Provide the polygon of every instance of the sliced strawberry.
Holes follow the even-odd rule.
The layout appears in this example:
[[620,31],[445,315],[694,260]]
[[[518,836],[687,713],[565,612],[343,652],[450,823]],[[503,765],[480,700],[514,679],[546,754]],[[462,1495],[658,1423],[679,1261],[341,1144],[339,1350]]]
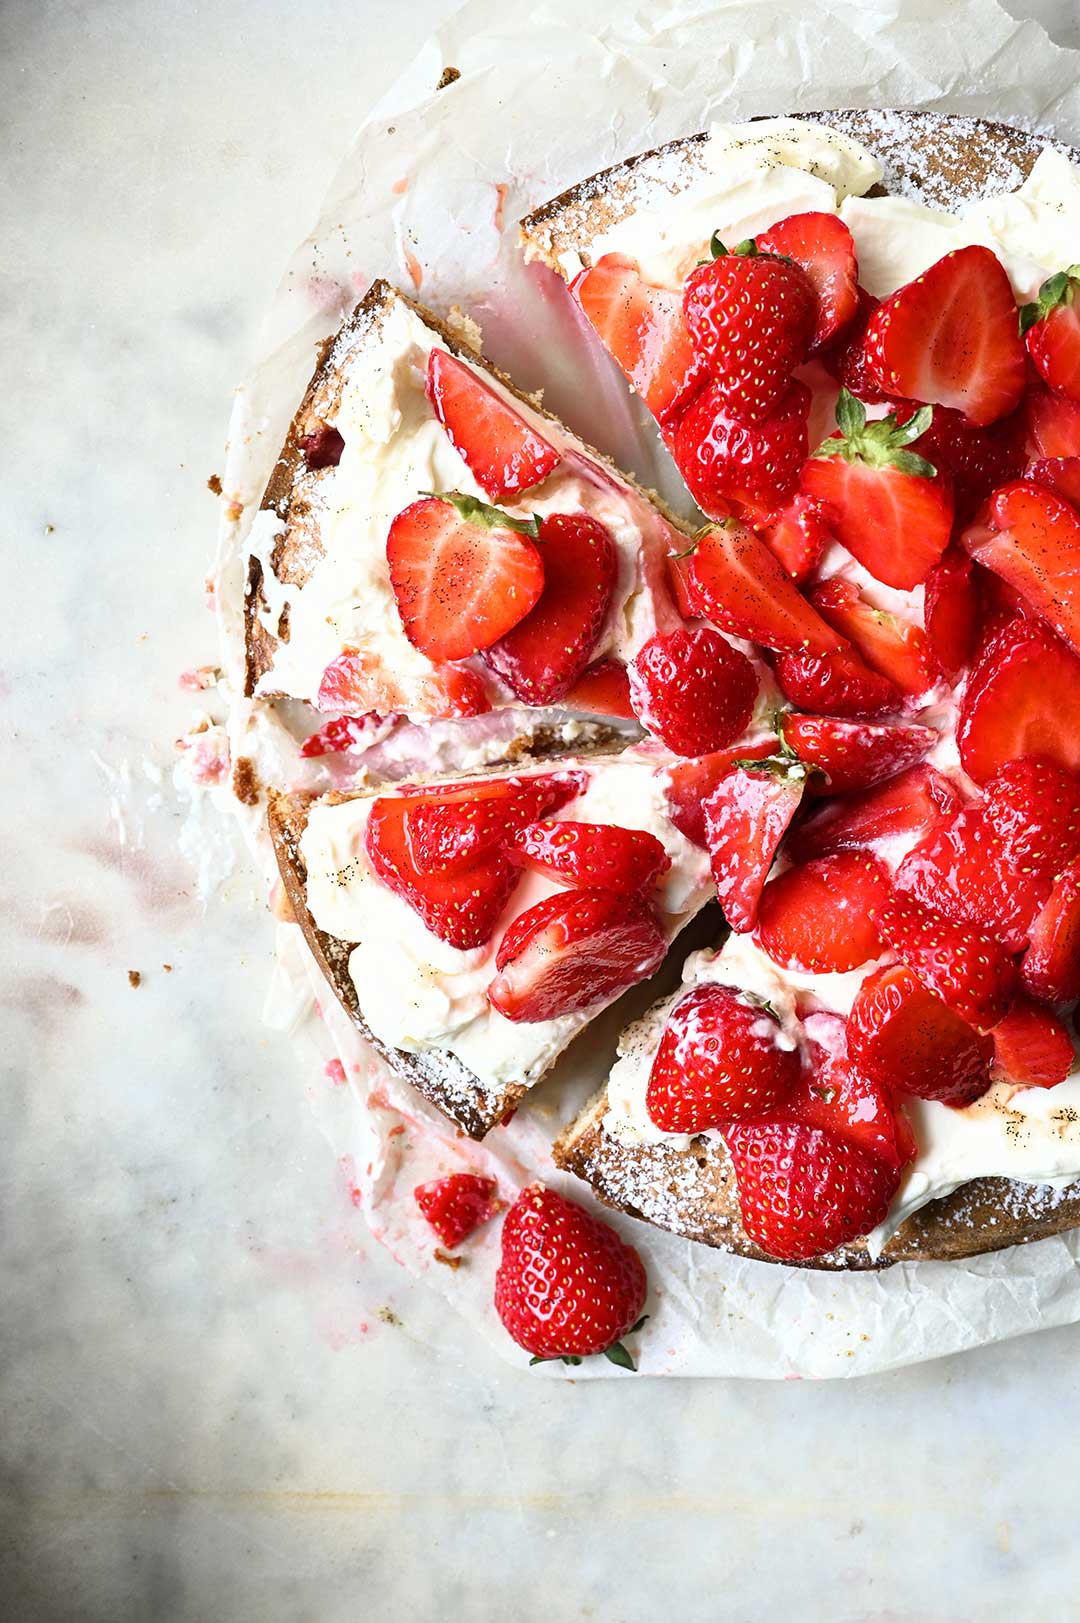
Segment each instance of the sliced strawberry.
[[631,894],[650,885],[672,865],[662,843],[649,832],[615,825],[548,818],[530,823],[512,835],[509,844],[517,860],[526,867],[550,874],[565,884]]
[[744,732],[751,716],[758,691],[758,678],[750,661],[715,630],[703,627],[654,634],[642,647],[629,667],[630,699],[640,722],[676,754],[696,757],[725,747]]
[[769,957],[782,966],[823,973],[846,971],[870,961],[882,951],[876,916],[889,899],[889,879],[883,866],[865,852],[843,851],[790,868],[766,884],[760,899],[756,940]]
[[621,662],[612,658],[605,658],[586,668],[563,697],[562,703],[570,709],[598,714],[634,719],[634,712],[630,702],[629,681],[626,666]]
[[554,894],[521,914],[504,934],[496,959],[497,974],[488,987],[489,1002],[506,1018],[515,1022],[538,1022],[577,1012],[617,993],[652,974],[664,956],[666,941],[647,902],[639,895],[626,896],[607,891],[573,890]]
[[924,597],[924,622],[926,639],[930,654],[950,680],[954,680],[975,656],[982,622],[982,607],[972,559],[958,546],[950,545],[927,576]]
[[356,716],[344,715],[330,720],[306,739],[300,747],[299,754],[305,758],[316,758],[364,747],[369,742],[373,724],[378,718],[371,716]]
[[748,1236],[768,1255],[784,1261],[799,1262],[829,1252],[869,1232],[884,1219],[900,1176],[878,1157],[832,1131],[798,1122],[767,1119],[730,1125],[723,1133],[734,1167],[743,1226]]
[[985,1092],[991,1083],[990,1068],[995,1040],[976,1031],[955,1010],[926,988],[905,964],[891,964],[872,972],[859,988],[847,1020],[847,1044],[853,1063],[868,1077],[889,1088],[956,1107],[966,1106]]
[[455,1249],[479,1227],[491,1219],[502,1208],[496,1180],[469,1173],[456,1173],[416,1186],[413,1192],[416,1203],[424,1217],[447,1249]]
[[902,709],[905,697],[894,684],[872,669],[851,649],[840,653],[818,656],[803,654],[783,654],[775,661],[775,674],[782,691],[791,703],[802,710],[835,715],[852,719],[873,719]]
[[1055,881],[1048,901],[1032,927],[1029,946],[1021,963],[1022,986],[1037,1000],[1056,1004],[1070,1002],[1080,997],[1080,860],[1071,863]]
[[732,501],[757,514],[768,514],[783,506],[794,495],[808,448],[807,422],[812,395],[804,383],[792,382],[769,416],[755,424],[745,423],[728,410],[715,384],[704,388],[687,407],[670,442],[674,459],[695,501],[708,516],[718,518],[729,515]]
[[1000,839],[1007,862],[1015,869],[1057,875],[1080,851],[1080,776],[1046,757],[1030,756],[1007,762],[985,788],[984,818]]
[[803,651],[815,654],[834,652],[844,647],[844,637],[838,634],[813,610],[767,545],[746,524],[730,517],[703,529],[694,540],[686,572],[687,579],[697,611],[730,633],[781,651]]
[[566,772],[526,778],[510,777],[459,785],[429,786],[411,799],[406,815],[406,831],[413,860],[421,874],[461,870],[507,846],[516,831],[549,812],[557,810],[584,791],[588,781],[586,772]]
[[812,590],[809,600],[834,630],[848,639],[865,662],[910,697],[921,697],[934,687],[941,676],[922,628],[910,621],[872,606],[851,582],[841,579],[830,579]]
[[986,783],[1006,761],[1024,755],[1047,755],[1072,771],[1080,771],[1080,660],[1040,622],[1017,617],[986,640],[969,677],[959,711],[957,739],[962,767],[978,783]]
[[1065,1080],[1073,1068],[1076,1056],[1068,1028],[1055,1014],[1019,994],[1004,1019],[995,1027],[992,1035],[995,1075],[1017,1086],[1050,1088]]
[[537,522],[515,519],[468,496],[450,494],[426,497],[407,506],[391,523],[386,550],[391,584],[404,632],[412,644],[433,660],[458,660],[489,647],[521,621],[538,602],[544,585],[544,567],[533,538],[537,535]]
[[1026,367],[1013,293],[1005,270],[990,249],[974,244],[949,253],[914,280],[887,297],[870,318],[865,341],[869,367],[883,391],[905,399],[955,408],[977,425],[990,424],[1015,409],[1023,393]]
[[546,516],[540,523],[537,539],[543,564],[543,589],[534,607],[515,627],[486,650],[485,660],[508,684],[517,697],[530,704],[544,705],[562,701],[585,669],[608,612],[616,580],[618,562],[615,544],[606,528],[587,514]]
[[818,768],[821,777],[813,776],[808,785],[811,794],[838,794],[867,788],[912,766],[926,755],[936,744],[938,735],[933,730],[915,725],[887,726],[830,718],[788,714],[783,718],[782,733],[785,745],[803,762]]
[[344,450],[344,440],[339,430],[328,424],[323,424],[313,432],[301,437],[299,442],[302,450],[306,466],[309,471],[317,471],[338,465]]
[[1004,948],[990,935],[973,927],[944,920],[909,896],[898,896],[877,910],[876,924],[882,938],[917,978],[979,1032],[992,1028],[1005,1014],[1016,984],[1015,966]]
[[1057,273],[1042,284],[1037,301],[1024,307],[1019,314],[1028,353],[1044,380],[1055,393],[1073,401],[1080,401],[1080,266],[1075,265]]
[[[914,449],[936,467],[953,485],[955,523],[966,524],[981,504],[997,487],[1022,475],[1025,461],[1025,430],[1022,411],[1015,411],[991,425],[980,427],[970,421],[960,412],[939,404],[934,407],[931,422],[914,444]],[[897,420],[903,424],[916,414],[917,406],[909,402],[896,407]]]
[[740,760],[763,759],[773,755],[779,747],[778,739],[771,736],[764,739],[676,762],[662,770],[661,775],[669,816],[674,826],[696,845],[707,849],[705,803],[719,782]]
[[418,914],[429,931],[452,946],[465,950],[483,945],[490,939],[503,909],[518,880],[519,872],[502,854],[494,854],[459,872],[421,873],[413,858],[406,819],[411,800],[403,796],[377,798],[372,804],[364,834],[364,848],[374,873]]
[[1033,922],[1049,894],[1049,877],[1011,861],[1005,844],[977,806],[959,810],[910,851],[899,865],[894,880],[897,891],[910,896],[953,923],[976,925],[1012,951],[1022,951]]
[[421,677],[400,678],[387,671],[378,657],[366,651],[349,649],[332,661],[323,674],[315,702],[318,711],[363,711],[385,717],[398,711],[430,717],[460,718],[487,712],[492,708],[482,680],[473,670],[444,665]]
[[858,286],[856,311],[850,324],[839,336],[837,342],[822,353],[821,362],[841,386],[865,404],[880,404],[890,399],[889,395],[882,391],[869,369],[865,345],[867,327],[870,319],[879,306],[880,301]]
[[646,283],[636,262],[621,255],[605,254],[573,280],[571,291],[592,327],[653,415],[663,425],[675,415],[708,376],[702,359],[696,354],[683,317],[681,294]]
[[932,767],[921,764],[872,789],[837,800],[829,800],[790,832],[785,850],[794,862],[802,862],[843,849],[869,849],[883,854],[892,841],[928,835],[960,806],[951,783]]
[[1001,577],[1019,592],[1076,653],[1080,653],[1080,514],[1067,500],[1041,485],[1029,480],[1017,480],[997,490],[961,537],[962,544],[977,562]]
[[900,425],[895,412],[878,421],[868,422],[864,405],[844,389],[837,404],[838,432],[823,442],[804,465],[800,477],[802,491],[824,502],[832,534],[881,582],[907,591],[924,581],[948,543],[954,514],[951,487],[930,462],[907,447],[929,427],[931,414],[926,408]]
[[759,253],[752,239],[742,243],[730,253],[715,236],[710,245],[713,258],[690,272],[683,289],[683,314],[695,347],[714,379],[713,391],[733,417],[748,423],[759,423],[771,414],[788,388],[792,370],[806,358],[816,322],[816,300],[808,276],[796,265],[771,254]]
[[816,317],[809,348],[812,354],[831,343],[854,318],[858,307],[858,269],[854,241],[848,228],[835,214],[809,212],[787,217],[755,238],[759,253],[785,256],[803,270],[810,284],[816,301]]
[[488,498],[495,504],[511,500],[545,480],[560,463],[559,453],[472,368],[445,349],[434,348],[429,352],[425,390],[437,417],[453,445]]
[[720,905],[732,930],[747,932],[756,924],[760,897],[779,844],[801,801],[806,783],[806,771],[799,763],[771,762],[760,770],[733,767],[715,785],[704,804],[705,842],[710,854],[712,872]]
[[801,494],[793,497],[783,509],[761,521],[758,528],[765,543],[789,576],[799,585],[814,573],[827,544],[832,538],[823,504]]
[[1080,402],[1067,399],[1038,384],[1028,388],[1024,406],[1029,454],[1044,458],[1060,459],[1080,457]]
[[876,1079],[852,1061],[843,1017],[830,1013],[819,1012],[807,1015],[804,1024],[808,1062],[795,1095],[784,1112],[792,1119],[836,1133],[884,1162],[892,1171],[899,1172],[916,1154],[916,1145],[910,1129],[886,1082]]
[[796,1043],[784,1033],[774,1014],[759,999],[728,986],[708,982],[685,993],[669,1015],[650,1071],[645,1102],[647,1116],[663,1132],[695,1134],[772,1111],[784,1103],[798,1082],[800,1065]]
[[1032,462],[1026,473],[1025,477],[1055,492],[1080,510],[1080,455],[1059,457],[1041,457]]

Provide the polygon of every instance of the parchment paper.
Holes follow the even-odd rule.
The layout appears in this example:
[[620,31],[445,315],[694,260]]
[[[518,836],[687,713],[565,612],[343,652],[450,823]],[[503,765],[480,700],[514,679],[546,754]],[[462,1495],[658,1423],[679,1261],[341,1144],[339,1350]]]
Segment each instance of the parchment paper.
[[[313,231],[294,257],[266,323],[259,360],[237,398],[230,431],[217,585],[233,748],[273,747],[273,722],[238,696],[244,535],[312,363],[313,349],[379,274],[443,312],[457,304],[480,323],[487,354],[588,438],[685,506],[680,485],[612,367],[585,341],[567,300],[549,273],[521,266],[515,221],[529,209],[601,167],[716,120],[845,106],[915,106],[988,115],[1080,139],[1080,56],[1053,46],[1035,23],[1014,23],[993,0],[791,0],[739,0],[645,8],[561,1],[511,16],[489,0],[470,0],[431,41],[365,121],[343,161]],[[1058,1238],[965,1263],[904,1264],[879,1275],[819,1274],[741,1261],[624,1219],[617,1223],[645,1257],[650,1277],[649,1325],[635,1340],[642,1373],[812,1378],[879,1371],[1080,1318],[1080,1236]],[[339,1191],[406,1267],[427,1277],[507,1359],[525,1365],[489,1307],[500,1225],[492,1223],[466,1247],[467,1263],[456,1269],[435,1260],[433,1235],[415,1214],[411,1189],[426,1178],[464,1166],[497,1174],[505,1197],[536,1175],[589,1202],[584,1186],[555,1175],[548,1149],[557,1127],[604,1077],[621,1018],[602,1017],[510,1124],[478,1147],[461,1139],[367,1051],[310,962],[295,926],[280,925],[278,970],[266,1004],[269,1020],[289,1028],[311,1058],[310,1098],[338,1158]],[[556,1363],[532,1371],[532,1378],[580,1380],[617,1374],[605,1360],[590,1360],[570,1373]],[[267,844],[250,818],[246,829],[271,881]],[[435,88],[449,67],[460,75],[442,90]]]

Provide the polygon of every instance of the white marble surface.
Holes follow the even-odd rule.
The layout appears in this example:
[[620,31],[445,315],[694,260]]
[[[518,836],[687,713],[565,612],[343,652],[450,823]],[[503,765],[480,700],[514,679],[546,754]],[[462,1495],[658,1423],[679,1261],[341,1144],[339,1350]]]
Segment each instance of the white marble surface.
[[[303,1098],[307,1080],[288,1046],[257,1023],[272,941],[254,882],[239,876],[204,913],[175,849],[176,814],[144,772],[170,766],[168,743],[193,707],[174,685],[178,669],[214,656],[214,632],[195,585],[215,521],[205,478],[218,468],[230,390],[252,350],[257,320],[359,114],[449,7],[438,0],[323,0],[312,8],[272,1],[6,0],[0,11],[0,104],[6,126],[0,351],[9,362],[2,406],[8,610],[0,654],[0,708],[9,761],[2,878],[5,1100],[1,1615],[24,1621],[335,1623],[375,1608],[388,1619],[646,1620],[663,1607],[680,1618],[921,1619],[1074,1618],[1080,1609],[1070,1487],[1080,1466],[1079,1332],[1061,1330],[892,1376],[825,1385],[615,1381],[579,1387],[542,1384],[504,1365],[379,1250],[347,1239],[347,1201]],[[1080,45],[1075,0],[1026,6],[1063,44]]]

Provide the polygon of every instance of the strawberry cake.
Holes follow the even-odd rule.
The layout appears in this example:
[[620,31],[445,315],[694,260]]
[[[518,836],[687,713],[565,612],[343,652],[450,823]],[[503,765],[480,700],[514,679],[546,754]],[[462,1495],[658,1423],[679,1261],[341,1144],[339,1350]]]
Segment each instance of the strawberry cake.
[[[679,951],[675,938],[701,913],[679,985],[625,1029],[604,1087],[557,1138],[553,1157],[612,1206],[692,1239],[767,1261],[852,1269],[985,1252],[1080,1224],[1080,1071],[1074,1054],[1080,977],[1080,173],[1070,152],[1009,127],[933,114],[841,113],[716,127],[592,177],[521,222],[522,251],[561,281],[588,342],[602,345],[650,416],[688,491],[681,520],[490,367],[466,318],[449,325],[379,282],[322,352],[251,531],[245,622],[247,695],[287,719],[296,751],[270,792],[269,821],[292,914],[349,1015],[392,1064],[465,1134],[495,1131],[593,1017]],[[623,1352],[645,1298],[637,1254],[573,1204],[533,1185],[507,1215],[496,1304],[511,1335],[537,1358]],[[558,1256],[595,1283],[592,1326],[548,1334],[545,1303],[528,1300],[529,1258]],[[416,1191],[431,1226],[461,1240],[498,1208],[497,1191],[476,1181]]]

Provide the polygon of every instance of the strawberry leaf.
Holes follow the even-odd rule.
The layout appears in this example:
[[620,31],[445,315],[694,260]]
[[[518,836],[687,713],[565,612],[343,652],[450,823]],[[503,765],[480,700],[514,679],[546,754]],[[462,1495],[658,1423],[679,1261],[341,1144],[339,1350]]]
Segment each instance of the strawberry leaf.
[[540,518],[536,514],[530,520],[517,519],[471,495],[456,491],[442,492],[422,491],[419,495],[445,502],[452,506],[465,521],[477,523],[488,529],[502,529],[509,530],[536,540],[539,534]]
[[604,1355],[612,1364],[636,1373],[636,1366],[630,1354],[621,1342],[616,1342],[604,1351]]

